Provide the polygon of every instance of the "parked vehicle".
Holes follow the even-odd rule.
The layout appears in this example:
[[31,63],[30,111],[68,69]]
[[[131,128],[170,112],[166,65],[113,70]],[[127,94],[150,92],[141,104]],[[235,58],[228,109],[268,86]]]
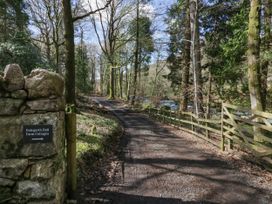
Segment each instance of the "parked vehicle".
[[242,112],[243,111],[236,111],[235,114],[236,115],[242,118],[249,118],[251,115],[251,113],[246,111]]
[[175,101],[171,100],[161,100],[159,106],[159,108],[163,108],[164,107],[171,110],[172,111],[177,111],[179,108],[178,102],[177,104]]

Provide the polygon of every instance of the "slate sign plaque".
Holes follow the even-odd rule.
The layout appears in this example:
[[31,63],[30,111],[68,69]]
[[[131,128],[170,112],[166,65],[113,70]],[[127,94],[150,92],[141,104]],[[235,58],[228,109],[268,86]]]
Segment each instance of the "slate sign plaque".
[[24,143],[48,143],[52,142],[53,132],[53,126],[51,125],[24,125],[23,128],[23,139]]

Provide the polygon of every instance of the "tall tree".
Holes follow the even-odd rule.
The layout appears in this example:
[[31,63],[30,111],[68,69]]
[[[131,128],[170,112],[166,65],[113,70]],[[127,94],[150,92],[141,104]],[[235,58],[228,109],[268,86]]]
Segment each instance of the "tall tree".
[[[260,9],[261,3],[260,5],[260,0],[251,0],[249,18],[248,41],[248,78],[250,98],[251,105],[251,109],[254,111],[262,111],[263,109],[262,99],[261,92],[260,59]],[[260,137],[261,131],[259,128],[255,127],[254,132],[254,140],[258,142],[262,141],[261,140]]]
[[66,86],[65,88],[66,94],[65,92],[66,104],[66,128],[67,150],[67,165],[68,173],[67,171],[68,194],[68,198],[72,199],[76,199],[76,181],[77,183],[76,174],[76,122],[75,91],[75,55],[74,32],[74,22],[78,20],[83,19],[93,14],[106,8],[110,4],[111,0],[108,0],[103,6],[80,15],[73,17],[72,15],[71,0],[62,0],[63,10],[63,16],[65,36],[65,66],[66,70],[65,75],[65,82]]
[[194,111],[197,116],[200,116],[203,112],[202,99],[203,101],[202,90],[202,85],[201,62],[200,45],[199,14],[199,0],[190,0],[190,16],[191,22],[190,20],[191,28],[191,47],[192,65],[193,71],[194,91]]
[[136,16],[132,21],[130,24],[130,32],[134,38],[135,39],[134,56],[134,65],[133,88],[133,93],[131,103],[134,104],[135,102],[135,97],[137,94],[137,88],[140,92],[141,90],[141,77],[142,71],[146,71],[148,68],[148,62],[149,64],[151,58],[151,54],[154,50],[154,45],[152,36],[151,25],[152,23],[149,17],[145,16],[144,13],[141,13],[141,7],[147,3],[147,1],[141,0],[143,1],[137,0],[136,5]]
[[76,88],[81,92],[86,93],[90,92],[90,81],[89,77],[90,73],[89,66],[89,59],[87,53],[87,47],[83,39],[83,29],[81,32],[81,40],[80,45],[79,45],[76,47],[75,58],[76,79]]
[[182,74],[181,97],[180,110],[185,111],[187,111],[189,96],[189,80],[190,62],[191,58],[190,57],[190,48],[191,44],[189,40],[191,39],[190,17],[190,7],[189,0],[185,0],[184,4],[185,14],[185,25],[184,38],[185,38],[184,42],[184,46],[183,57],[184,61]]
[[60,49],[63,42],[63,36],[61,32],[63,27],[62,16],[62,11],[61,0],[50,0],[52,1],[44,0],[39,1],[33,0],[26,0],[28,7],[28,12],[30,15],[30,19],[31,25],[35,28],[38,33],[33,36],[34,41],[41,47],[45,47],[45,51],[48,64],[49,68],[54,68],[58,73],[62,72],[60,65]]
[[64,14],[63,15],[65,35],[65,68],[66,69],[65,76],[65,82],[66,86],[65,88],[66,94],[65,92],[67,114],[66,115],[66,127],[67,149],[67,191],[69,199],[75,199],[76,197],[76,137],[76,125],[75,102],[75,56],[74,33],[74,29],[72,13],[71,4],[70,0],[62,0],[63,6],[63,10]]
[[247,97],[248,89],[247,80],[244,74],[247,68],[245,64],[247,45],[248,16],[249,12],[249,1],[244,1],[242,2],[234,0],[228,1],[213,1],[213,4],[209,5],[205,4],[201,15],[202,29],[204,31],[205,45],[203,52],[205,55],[206,62],[205,66],[209,68],[211,72],[213,80],[214,88],[217,94],[216,98],[220,98],[220,100],[236,102],[247,102]]
[[271,25],[272,9],[272,1],[270,0],[263,0],[264,16],[264,36],[263,40],[264,52],[264,58],[261,64],[261,72],[260,70],[261,78],[261,82],[260,80],[261,86],[261,96],[263,109],[264,111],[266,110],[267,94],[267,84],[268,68],[270,59],[267,56],[271,48],[271,41],[272,43],[271,36],[271,29],[272,23]]
[[139,26],[140,8],[140,2],[141,1],[137,0],[136,9],[136,31],[135,44],[135,48],[134,65],[134,70],[133,87],[133,94],[131,102],[132,105],[134,105],[135,101],[135,99],[137,91],[137,75],[139,67]]
[[[130,23],[129,29],[132,36],[136,33],[135,40],[134,68],[134,81],[135,79],[135,74],[139,75],[137,76],[139,77],[136,76],[137,83],[136,85],[136,89],[139,90],[139,94],[143,92],[141,85],[141,77],[142,73],[145,73],[148,69],[148,64],[150,63],[151,55],[154,50],[154,45],[152,36],[153,32],[151,30],[151,25],[152,23],[149,17],[141,15],[137,19],[137,17],[130,22]],[[138,59],[136,64],[136,61],[137,57]],[[135,72],[136,69],[136,73]]]
[[22,0],[6,0],[5,2],[10,6],[11,6],[13,10],[15,13],[15,22],[17,29],[17,31],[22,32],[24,32],[27,28],[26,29],[27,23],[27,18],[28,18],[25,12],[24,11],[23,7],[24,5],[24,1]]
[[[152,23],[149,17],[145,16],[140,16],[138,20],[139,24],[139,45],[138,47],[139,51],[139,55],[138,74],[138,85],[139,93],[143,95],[144,84],[141,79],[143,73],[147,73],[147,72],[149,68],[149,64],[151,61],[151,55],[154,51],[154,45],[151,27]],[[134,24],[132,20],[132,27],[133,25]]]
[[[124,26],[124,22],[126,21],[126,18],[131,10],[130,6],[123,0],[112,0],[104,11],[98,11],[96,15],[91,18],[92,23],[101,49],[104,55],[107,60],[108,67],[107,67],[110,72],[109,94],[109,98],[115,98],[115,68],[119,68],[117,55],[119,50],[128,42],[127,36],[127,32]],[[95,1],[98,8],[98,4],[99,6],[98,0]]]
[[[149,95],[157,97],[160,97],[168,91],[169,92],[168,90],[166,91],[164,90],[167,85],[166,80],[168,80],[168,77],[162,77],[166,74],[165,71],[168,64],[168,62],[164,60],[163,52],[164,52],[163,48],[163,44],[156,44],[156,46],[154,54],[155,60],[155,64],[153,64],[154,68],[152,69],[152,66],[149,71],[149,72],[150,74],[146,76],[150,78],[150,91]],[[145,87],[147,90],[147,86],[145,82]],[[150,73],[151,71],[153,72],[151,73]]]
[[5,64],[17,63],[21,66],[24,73],[27,74],[34,68],[42,65],[42,58],[40,54],[40,50],[36,47],[33,44],[30,37],[30,33],[28,29],[28,16],[25,10],[25,2],[21,0],[12,1],[10,0],[6,0],[4,1],[0,1],[0,22],[1,26],[0,35],[0,65],[1,69],[7,65]]
[[260,5],[260,0],[251,0],[249,18],[248,39],[248,74],[249,88],[251,105],[251,109],[254,110],[263,110],[262,100],[261,96],[260,71],[260,9],[261,3]]
[[[168,54],[167,60],[169,67],[170,72],[167,76],[167,79],[171,81],[171,87],[173,90],[175,94],[179,94],[182,82],[182,70],[184,66],[183,67],[184,42],[186,41],[181,41],[185,38],[184,33],[185,24],[184,23],[184,11],[183,2],[178,3],[178,2],[171,6],[167,13],[166,24],[167,22],[168,26],[167,32],[168,32],[170,37],[170,41],[168,45],[168,50],[169,56]],[[189,43],[189,58],[190,56],[190,41]],[[191,41],[190,37],[188,40]],[[189,60],[190,62],[190,57]]]

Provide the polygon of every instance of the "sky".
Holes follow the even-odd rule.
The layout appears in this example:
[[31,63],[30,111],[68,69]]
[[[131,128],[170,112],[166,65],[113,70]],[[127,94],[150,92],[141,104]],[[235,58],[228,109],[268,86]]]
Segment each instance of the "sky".
[[[162,51],[160,54],[161,55],[163,59],[167,58],[167,51],[168,45],[164,42],[168,42],[169,40],[169,38],[166,32],[167,26],[164,21],[164,20],[166,16],[167,10],[173,3],[177,2],[177,0],[152,0],[151,3],[151,4],[154,8],[155,13],[159,14],[163,14],[161,15],[157,15],[157,17],[153,19],[153,25],[155,32],[153,36],[155,42],[155,46]],[[154,53],[152,57],[152,58],[153,63],[156,59],[156,53]],[[162,42],[162,44],[156,44],[156,42]]]
[[[178,0],[151,0],[145,8],[146,11],[150,13],[147,15],[151,18],[152,22],[152,27],[155,31],[153,36],[155,41],[156,42],[160,40],[165,42],[168,41],[168,37],[165,31],[167,27],[164,22],[164,19],[166,15],[167,10],[173,3],[177,1]],[[94,33],[93,28],[87,23],[84,27],[84,22],[83,24],[84,30],[86,30],[85,37],[84,36],[85,40],[86,41],[92,44],[98,44],[97,38],[95,34]],[[87,5],[89,0],[83,0],[86,1],[86,5]],[[94,1],[89,1],[92,2]]]
[[158,31],[154,34],[157,35],[153,37],[157,38],[161,38],[160,37],[164,38],[165,36],[165,31],[167,27],[167,25],[165,25],[164,20],[166,16],[167,10],[176,0],[152,0],[151,3],[151,4],[154,8],[154,12],[157,14],[155,19],[153,19],[153,26],[155,26],[155,30],[157,30]]
[[[150,0],[150,2],[144,7],[143,11],[149,14],[147,14],[150,18],[152,22],[152,30],[154,30],[154,32],[153,37],[155,42],[161,41],[166,42],[169,40],[166,32],[165,31],[167,27],[164,22],[164,19],[166,16],[167,9],[174,3],[178,0]],[[98,48],[99,46],[98,41],[93,28],[90,22],[90,20],[86,19],[84,20],[86,21],[81,21],[80,24],[84,31],[84,38],[85,42],[89,44],[93,44],[97,45]],[[89,3],[94,4],[91,6],[95,7],[97,5],[93,3],[97,1],[95,1],[95,0],[80,0],[86,3],[85,9],[88,10],[86,11],[90,10],[89,5]],[[79,30],[77,26],[74,27],[79,31],[75,31],[75,40],[76,44],[80,42],[79,36],[80,36]],[[39,31],[34,27],[30,24],[30,29],[33,34],[34,35],[38,35]],[[135,12],[134,10],[134,14],[131,14],[131,18],[135,18]],[[97,0],[102,3],[106,0]],[[165,43],[164,48],[165,51],[167,47]]]

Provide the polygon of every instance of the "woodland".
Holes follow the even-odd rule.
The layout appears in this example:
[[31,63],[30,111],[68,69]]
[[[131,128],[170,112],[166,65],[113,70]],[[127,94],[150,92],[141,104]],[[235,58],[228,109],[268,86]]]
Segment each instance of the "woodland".
[[68,8],[64,7],[64,2],[57,0],[49,1],[43,0],[39,1],[25,0],[8,1],[2,0],[0,18],[2,27],[0,35],[0,57],[1,70],[9,63],[19,63],[26,75],[38,66],[61,74],[66,77],[67,93],[67,102],[74,103],[75,93],[96,93],[113,98],[132,99],[131,103],[135,103],[135,97],[150,97],[154,101],[164,98],[171,98],[179,102],[181,110],[187,110],[189,104],[194,104],[194,110],[202,114],[209,103],[214,105],[223,101],[245,106],[251,106],[260,110],[265,110],[271,108],[271,71],[270,67],[271,51],[271,4],[270,0],[256,1],[224,0],[190,1],[184,0],[174,1],[167,5],[163,5],[164,9],[148,10],[148,6],[152,5],[152,1],[143,1],[121,0],[92,2],[81,0],[69,3]]
[[[181,112],[193,112],[198,118],[212,118],[214,114],[221,111],[221,102],[247,107],[254,111],[272,112],[272,70],[271,66],[272,52],[271,48],[272,44],[271,22],[272,12],[272,0],[176,0],[168,1],[144,0],[0,0],[0,71],[2,72],[7,64],[15,63],[20,65],[25,75],[30,73],[33,69],[40,67],[61,74],[65,79],[65,90],[66,106],[71,114],[76,113],[76,99],[79,94],[104,96],[110,99],[121,99],[128,102],[132,106],[139,106],[148,100],[146,107],[157,107],[161,100],[174,100]],[[67,128],[67,137],[73,137],[76,120],[75,116],[68,117],[66,122],[71,125]],[[70,175],[75,173],[75,163],[69,163]],[[70,194],[73,198],[74,183],[73,179],[70,184]],[[72,161],[75,152],[68,152]]]

